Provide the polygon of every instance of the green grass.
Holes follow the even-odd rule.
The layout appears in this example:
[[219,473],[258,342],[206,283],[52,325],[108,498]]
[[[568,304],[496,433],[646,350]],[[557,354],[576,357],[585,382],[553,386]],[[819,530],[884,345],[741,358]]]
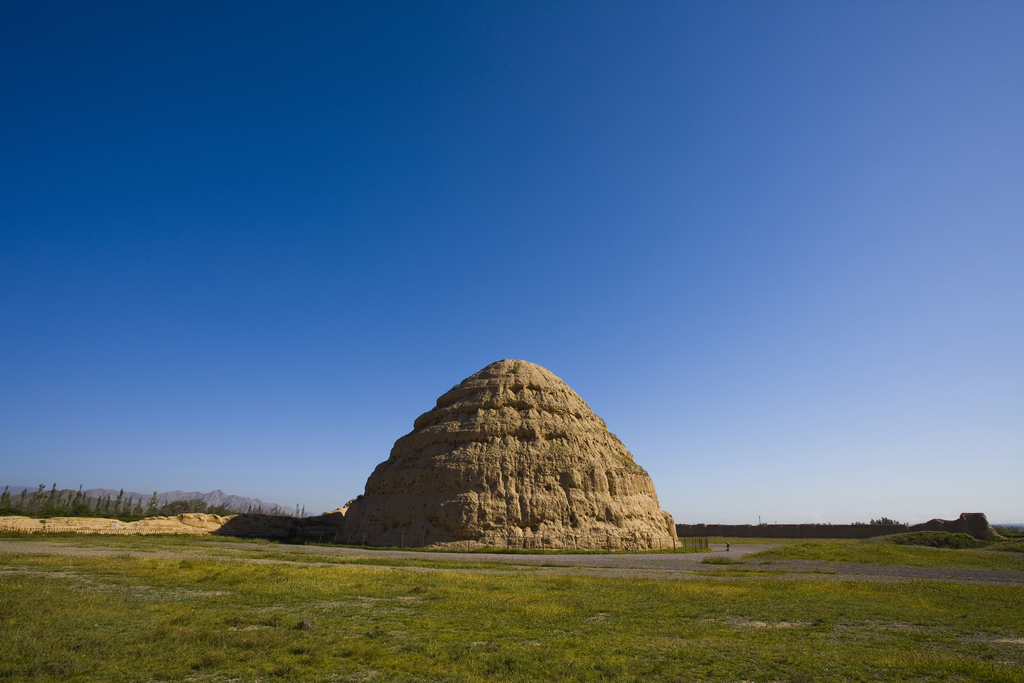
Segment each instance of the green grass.
[[307,564],[350,565],[458,569],[536,571],[537,565],[522,566],[496,561],[437,560],[420,556],[414,552],[405,553],[402,557],[343,555],[295,550],[295,544],[283,544],[261,539],[245,539],[165,535],[137,536],[112,536],[68,533],[60,534],[6,536],[3,540],[41,541],[81,548],[121,549],[132,554],[155,553],[164,550],[187,551],[190,557],[208,559],[269,561]]
[[[234,559],[255,559],[294,563],[338,565],[355,565],[381,567],[414,567],[438,569],[467,569],[509,571],[536,571],[537,565],[523,566],[505,562],[491,561],[471,561],[423,558],[411,553],[405,557],[362,556],[294,553],[283,550],[266,549],[262,553],[246,550],[229,555]],[[222,558],[228,555],[225,551],[209,550],[203,554],[212,559]]]
[[975,538],[969,534],[963,533],[953,533],[938,531],[922,531],[891,535],[876,540],[877,542],[890,543],[900,545],[912,545],[939,548],[962,549],[974,549],[986,547],[993,544],[992,543]]
[[1012,540],[994,545],[991,549],[993,550],[1009,552],[1024,553],[1024,539],[1017,540]]
[[256,539],[225,536],[199,536],[168,534],[140,535],[112,535],[81,533],[38,533],[30,534],[18,532],[0,532],[0,540],[27,542],[58,540],[63,544],[85,547],[100,546],[105,547],[122,546],[134,549],[153,549],[191,547],[204,543],[226,543],[242,545],[252,545],[277,546],[277,542],[265,539]]
[[1024,558],[1015,554],[995,552],[997,545],[987,549],[956,549],[925,547],[913,545],[903,545],[880,539],[869,539],[861,541],[808,541],[778,547],[745,556],[746,560],[769,559],[791,559],[915,566],[1009,570],[1024,571]]
[[[230,561],[201,554],[211,548],[205,541],[162,538],[147,542],[149,550],[201,553],[183,559],[116,554],[102,558],[0,553],[0,681],[541,681],[1024,681],[1024,587],[923,582],[895,583],[735,576],[715,579],[665,580],[598,578],[568,574],[454,572],[378,566],[291,564]],[[254,560],[285,551],[270,544],[238,544],[231,547]],[[890,546],[894,550],[993,554]],[[94,544],[124,550],[115,536]]]

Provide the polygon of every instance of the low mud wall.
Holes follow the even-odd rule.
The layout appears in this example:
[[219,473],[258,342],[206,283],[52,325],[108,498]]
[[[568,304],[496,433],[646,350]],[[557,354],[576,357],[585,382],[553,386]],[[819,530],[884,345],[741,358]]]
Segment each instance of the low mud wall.
[[904,524],[888,525],[867,524],[859,525],[798,524],[729,525],[717,524],[677,524],[676,529],[679,536],[694,536],[698,537],[715,536],[753,538],[819,538],[860,539],[908,532],[911,528]]
[[984,513],[962,513],[957,520],[933,519],[927,522],[910,526],[903,524],[864,524],[842,525],[820,524],[764,524],[758,525],[676,524],[677,535],[702,537],[711,536],[754,538],[817,538],[858,539],[920,531],[943,531],[953,533],[966,533],[980,539],[1000,538],[989,524]]
[[223,525],[212,533],[216,535],[274,539],[295,538],[306,538],[316,540],[335,540],[340,530],[345,516],[340,511],[317,516],[301,518],[257,513],[244,513],[228,518]]
[[129,522],[108,518],[74,517],[59,517],[38,519],[21,516],[0,516],[0,531],[22,533],[66,533],[128,535],[176,534],[195,535],[203,535],[208,534],[222,527],[227,518],[212,514],[198,513],[186,513],[169,517],[155,517]]

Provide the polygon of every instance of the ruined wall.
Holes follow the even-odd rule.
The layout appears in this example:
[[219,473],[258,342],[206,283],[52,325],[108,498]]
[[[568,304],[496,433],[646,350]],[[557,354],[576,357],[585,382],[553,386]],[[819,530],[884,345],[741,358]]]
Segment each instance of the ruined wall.
[[927,522],[911,526],[910,531],[945,531],[951,533],[966,533],[983,540],[1003,538],[990,526],[984,513],[963,513],[955,520],[933,519]]
[[27,533],[71,533],[133,535],[170,534],[213,535],[271,538],[305,538],[317,540],[335,540],[344,520],[344,512],[339,510],[318,516],[301,518],[257,513],[248,513],[225,517],[204,513],[185,513],[170,517],[153,517],[127,523],[117,519],[82,517],[60,517],[37,519],[21,516],[0,516],[0,531]]
[[344,521],[344,513],[339,510],[317,516],[301,518],[287,516],[258,513],[244,513],[227,518],[222,526],[212,533],[216,535],[274,539],[295,538],[304,538],[316,540],[335,541]]
[[943,531],[951,533],[966,533],[980,539],[987,539],[1000,537],[989,524],[984,513],[962,513],[957,520],[933,519],[927,522],[911,526],[904,524],[887,525],[873,524],[847,525],[812,524],[764,524],[760,525],[676,524],[678,537],[700,537],[713,536],[755,538],[814,538],[859,539],[918,531]]
[[212,533],[221,528],[229,518],[207,513],[185,513],[170,517],[162,516],[146,518],[132,522],[125,522],[118,519],[85,517],[57,517],[38,519],[21,516],[0,516],[0,531],[6,531],[24,533],[69,533],[126,535],[177,534],[203,535]]
[[799,524],[729,525],[715,524],[676,524],[678,537],[698,537],[715,536],[753,538],[825,538],[852,539],[867,538],[908,532],[911,528],[904,524],[890,525],[873,525],[869,524],[857,525]]

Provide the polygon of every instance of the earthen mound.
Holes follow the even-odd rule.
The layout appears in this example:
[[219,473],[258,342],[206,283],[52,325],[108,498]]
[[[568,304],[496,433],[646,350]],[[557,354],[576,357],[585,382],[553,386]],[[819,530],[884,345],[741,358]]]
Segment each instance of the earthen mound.
[[349,504],[341,536],[346,542],[376,545],[430,545],[450,543],[503,547],[600,548],[642,549],[674,546],[675,530],[671,516],[660,509],[652,479],[605,424],[573,390],[547,369],[525,361],[500,360],[466,379],[439,398],[435,407],[415,420],[414,430],[396,442],[387,461],[380,463],[367,481],[364,494]]
[[1002,538],[989,523],[984,513],[961,513],[958,519],[954,520],[933,519],[927,522],[911,526],[909,530],[913,532],[922,531],[943,531],[951,533],[966,533],[978,539],[989,540],[1001,540]]

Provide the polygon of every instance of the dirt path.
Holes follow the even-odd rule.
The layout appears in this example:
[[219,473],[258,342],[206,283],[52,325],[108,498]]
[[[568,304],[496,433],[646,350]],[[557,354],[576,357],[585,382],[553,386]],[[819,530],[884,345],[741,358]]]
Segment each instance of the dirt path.
[[[123,556],[169,559],[188,558],[264,563],[338,566],[332,558],[359,559],[371,567],[374,559],[383,560],[505,564],[508,570],[490,569],[380,565],[389,568],[408,571],[513,572],[524,569],[545,574],[571,574],[614,578],[695,579],[738,579],[843,580],[893,582],[922,580],[961,583],[1024,586],[1024,571],[921,567],[799,560],[743,561],[744,556],[773,547],[768,544],[732,545],[730,551],[712,545],[712,553],[670,554],[591,554],[539,555],[490,553],[416,552],[313,546],[259,546],[213,541],[201,541],[188,547],[129,550],[123,547],[82,546],[59,540],[4,540],[0,542],[0,563],[5,553],[90,557]],[[706,564],[703,560],[714,557],[727,558],[738,564]],[[280,555],[291,555],[297,559],[284,559]],[[259,557],[269,553],[276,557]]]
[[[768,544],[732,545],[730,551],[726,552],[724,544],[720,546],[712,545],[712,553],[661,553],[639,554],[614,553],[602,554],[553,554],[495,553],[474,552],[470,553],[363,549],[359,548],[323,546],[274,546],[279,550],[285,549],[289,552],[352,557],[384,557],[394,559],[405,559],[416,558],[437,561],[500,562],[523,566],[551,566],[606,567],[692,570],[694,563],[698,565],[707,557],[721,557],[738,560],[745,555],[776,547]],[[244,546],[228,542],[204,542],[202,546],[230,550],[241,550]]]

